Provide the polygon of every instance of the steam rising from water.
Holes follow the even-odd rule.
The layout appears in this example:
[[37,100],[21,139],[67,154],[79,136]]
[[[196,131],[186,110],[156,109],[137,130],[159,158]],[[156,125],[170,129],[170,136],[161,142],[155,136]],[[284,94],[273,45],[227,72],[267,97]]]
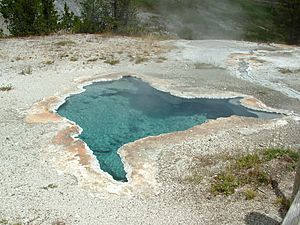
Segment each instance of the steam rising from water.
[[158,10],[162,16],[166,19],[166,26],[167,30],[178,35],[180,38],[189,39],[240,39],[243,35],[244,31],[243,26],[243,21],[246,19],[242,8],[236,1],[232,0],[161,0],[154,3],[159,5]]

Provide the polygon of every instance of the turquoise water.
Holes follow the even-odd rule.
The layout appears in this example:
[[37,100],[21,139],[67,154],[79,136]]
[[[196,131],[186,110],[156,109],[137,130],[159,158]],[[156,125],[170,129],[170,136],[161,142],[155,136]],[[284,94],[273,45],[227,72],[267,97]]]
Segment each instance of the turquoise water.
[[124,144],[140,139],[144,137],[185,130],[199,124],[203,123],[209,119],[214,119],[220,117],[228,117],[232,115],[237,115],[249,117],[259,117],[252,111],[250,111],[240,105],[229,100],[211,99],[187,99],[173,96],[168,93],[158,91],[139,79],[128,77],[123,77],[122,79],[108,82],[98,82],[85,87],[86,91],[82,93],[70,96],[66,101],[58,110],[59,114],[78,124],[83,130],[79,138],[83,140],[89,147],[97,158],[103,171],[108,172],[115,180],[126,182],[127,180],[122,161],[116,151]]

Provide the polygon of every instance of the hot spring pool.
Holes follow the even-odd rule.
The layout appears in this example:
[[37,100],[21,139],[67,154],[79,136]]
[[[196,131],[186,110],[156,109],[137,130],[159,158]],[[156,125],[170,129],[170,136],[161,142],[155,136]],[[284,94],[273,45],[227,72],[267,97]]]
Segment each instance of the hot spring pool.
[[124,144],[140,139],[144,137],[185,130],[199,124],[203,123],[209,119],[215,119],[221,117],[228,117],[232,115],[236,115],[248,117],[265,117],[272,118],[275,114],[252,111],[244,107],[239,104],[239,98],[235,99],[189,99],[177,97],[170,94],[155,89],[148,84],[139,79],[130,77],[124,77],[120,80],[105,82],[97,82],[85,87],[85,92],[68,97],[63,105],[57,110],[58,114],[78,124],[83,130],[79,138],[83,140],[93,152],[100,164],[101,169],[111,175],[115,180],[126,182],[127,180],[123,164],[117,150]]

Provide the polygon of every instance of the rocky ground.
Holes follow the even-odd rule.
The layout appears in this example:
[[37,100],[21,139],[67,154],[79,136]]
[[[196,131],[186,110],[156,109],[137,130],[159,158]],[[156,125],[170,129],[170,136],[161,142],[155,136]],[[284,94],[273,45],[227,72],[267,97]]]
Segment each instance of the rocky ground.
[[[211,195],[209,179],[225,167],[226,160],[224,156],[234,156],[269,147],[300,148],[299,132],[300,92],[300,47],[231,41],[194,41],[158,40],[153,37],[135,38],[92,35],[64,35],[58,36],[0,39],[0,123],[1,127],[0,132],[0,224],[171,224],[278,224],[282,218],[275,203],[278,198],[269,184],[259,189],[256,199],[246,201],[240,190],[228,197]],[[67,121],[51,119],[40,121],[28,120],[28,115],[34,111],[34,104],[53,96],[59,98],[74,91],[87,80],[114,79],[123,75],[134,75],[142,78],[157,88],[182,96],[214,97],[253,96],[267,105],[266,109],[284,112],[288,115],[274,120],[262,120],[233,117],[219,119],[191,129],[187,131],[147,138],[124,146],[121,150],[130,178],[129,184],[119,184],[113,181],[92,164],[82,163],[80,155],[68,150],[63,140],[69,140],[69,133],[59,133],[71,125]],[[278,182],[280,190],[287,196],[291,194],[294,172],[290,171],[285,174],[273,174]],[[187,181],[196,165],[204,173],[205,179],[196,185]]]

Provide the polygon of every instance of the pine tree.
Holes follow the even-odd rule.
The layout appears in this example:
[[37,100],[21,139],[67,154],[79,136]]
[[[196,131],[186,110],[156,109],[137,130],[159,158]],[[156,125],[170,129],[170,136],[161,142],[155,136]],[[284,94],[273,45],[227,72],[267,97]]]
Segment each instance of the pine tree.
[[55,10],[54,0],[41,0],[42,4],[42,13],[44,24],[44,32],[46,33],[50,33],[56,31],[58,27],[58,18],[56,8]]
[[57,27],[57,13],[54,6],[54,0],[2,0],[0,3],[0,11],[8,24],[8,28],[11,34],[16,36],[29,35],[43,34],[47,34],[51,32],[56,31]]
[[93,33],[102,32],[106,30],[111,30],[110,27],[113,27],[113,22],[111,6],[108,1],[104,0],[86,0],[81,4],[82,6],[82,23],[80,28],[80,32],[84,32]]
[[28,35],[35,34],[37,31],[35,26],[34,26],[37,15],[37,12],[39,4],[39,0],[2,0],[0,3],[0,11],[8,24],[8,28],[11,34],[14,35]]
[[135,9],[132,0],[113,0],[112,3],[113,17],[116,23],[116,26],[123,26],[127,25],[130,21],[134,19],[135,15]]
[[72,31],[74,28],[76,20],[78,20],[78,18],[73,14],[75,13],[71,12],[68,6],[65,1],[64,7],[64,11],[61,20],[60,24],[60,28],[67,31]]

